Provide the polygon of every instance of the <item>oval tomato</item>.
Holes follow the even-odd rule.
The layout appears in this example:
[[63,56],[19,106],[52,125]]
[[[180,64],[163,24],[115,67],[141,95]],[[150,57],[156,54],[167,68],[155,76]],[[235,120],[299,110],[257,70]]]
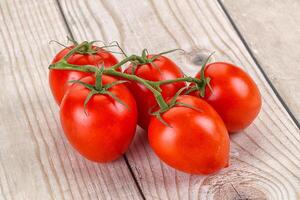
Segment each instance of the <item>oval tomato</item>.
[[[124,85],[120,84],[114,86],[108,90],[120,99],[126,106],[122,104],[105,94],[97,94],[93,95],[86,105],[86,114],[84,110],[84,102],[90,92],[90,90],[78,83],[74,83],[66,93],[60,106],[60,117],[62,126],[65,134],[72,145],[76,149],[85,157],[90,160],[98,162],[106,162],[114,160],[121,156],[126,151],[134,136],[136,127],[137,117],[137,110],[135,101],[129,90]],[[108,76],[103,76],[102,79],[103,84],[108,84],[117,80]],[[81,81],[90,84],[94,84],[96,79],[92,76],[81,79]]]
[[[261,96],[258,88],[255,83],[249,75],[240,68],[232,64],[227,63],[223,62],[215,62],[207,65],[204,72],[205,76],[210,78],[210,84],[212,87],[213,92],[207,87],[206,90],[205,95],[203,99],[206,101],[216,110],[223,120],[229,132],[237,132],[242,130],[251,124],[258,114],[261,108],[262,101],[261,100]],[[199,91],[190,94],[200,97],[199,96]],[[200,76],[200,72],[196,76],[198,79]]]
[[[166,57],[162,56],[154,60],[152,64],[149,63],[145,64],[139,64],[135,69],[134,74],[137,76],[147,80],[154,81],[159,81],[180,78],[184,76],[181,70],[176,64]],[[128,86],[135,98],[136,99],[139,115],[138,123],[142,128],[147,129],[150,121],[151,116],[149,114],[149,110],[157,104],[152,92],[143,85],[139,83],[132,81]],[[183,82],[177,82],[173,83],[161,85],[163,99],[167,99],[174,96],[178,90],[187,85]],[[132,64],[123,72],[129,74],[133,74],[132,72],[134,68]],[[148,59],[152,57],[151,55],[148,55]]]
[[[49,81],[51,90],[54,97],[58,105],[60,104],[64,94],[71,85],[69,82],[71,80],[78,80],[86,76],[91,75],[90,73],[80,72],[81,71],[61,70],[50,70],[49,75]],[[103,63],[105,67],[110,67],[118,63],[118,60],[110,53],[100,48],[96,54],[86,54],[74,53],[67,61],[68,63],[76,65],[88,65],[101,66]],[[53,60],[52,63],[53,64],[61,60],[68,52],[74,48],[74,45],[69,47],[65,48],[58,53]],[[93,46],[92,48],[95,50],[100,47]]]
[[152,117],[148,130],[149,143],[159,158],[172,167],[185,172],[195,174],[207,174],[215,172],[223,168],[228,166],[229,154],[229,137],[225,125],[219,116],[209,104],[199,98],[187,95],[177,97],[177,102],[181,102],[197,108],[198,110],[176,105],[169,110],[162,114],[162,119],[172,127],[169,127],[164,124],[155,117]]

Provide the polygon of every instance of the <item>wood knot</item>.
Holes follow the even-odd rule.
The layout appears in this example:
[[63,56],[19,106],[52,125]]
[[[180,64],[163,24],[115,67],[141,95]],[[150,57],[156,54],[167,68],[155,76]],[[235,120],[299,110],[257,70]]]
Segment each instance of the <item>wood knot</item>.
[[203,182],[203,187],[209,187],[207,190],[206,195],[213,199],[220,200],[250,200],[255,199],[264,200],[268,198],[262,189],[256,186],[258,185],[253,184],[250,177],[254,174],[250,174],[244,171],[237,171],[233,170],[235,171],[228,172],[224,174],[220,174],[206,178]]
[[[213,51],[211,51],[207,49],[200,49],[196,48],[186,53],[186,57],[188,62],[194,65],[201,66],[203,63]],[[212,55],[211,61],[214,61],[214,57]]]

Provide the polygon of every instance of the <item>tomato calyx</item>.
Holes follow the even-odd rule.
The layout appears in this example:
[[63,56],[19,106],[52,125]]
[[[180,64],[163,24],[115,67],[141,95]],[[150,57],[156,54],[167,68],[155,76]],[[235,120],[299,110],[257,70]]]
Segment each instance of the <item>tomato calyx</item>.
[[170,99],[169,103],[167,103],[168,106],[164,108],[160,108],[159,110],[153,112],[154,107],[150,108],[148,113],[154,116],[165,125],[171,128],[173,127],[165,121],[162,117],[161,115],[166,112],[172,108],[176,106],[180,106],[189,108],[195,110],[199,112],[202,112],[202,110],[193,106],[182,102],[178,102],[177,100],[178,96],[180,96],[183,92],[183,91],[187,89],[187,87],[184,87],[177,91],[177,93]]
[[[85,54],[94,55],[100,52],[101,51],[113,53],[122,54],[126,56],[125,52],[124,52],[117,41],[114,41],[108,44],[100,40],[92,40],[94,41],[87,42],[83,45],[80,46],[74,53],[82,54],[83,55]],[[75,48],[79,45],[80,45],[76,40],[68,36],[67,37],[68,41],[72,43],[72,46],[69,46],[69,47],[55,40],[51,40],[50,39],[49,44],[54,42],[55,43],[63,47],[71,50],[71,49]],[[117,52],[105,49],[105,48],[109,48],[111,47],[116,47],[121,50],[121,52]],[[94,44],[99,42],[103,44],[102,46],[94,46]]]
[[150,56],[149,51],[147,49],[143,49],[141,56],[137,56],[136,60],[131,61],[133,67],[132,70],[132,74],[135,74],[136,69],[140,66],[144,64],[149,64],[154,67],[160,71],[160,70],[154,62],[157,59],[161,56],[167,54],[177,51],[184,51],[183,49],[177,48],[178,49],[174,49],[167,51],[166,51],[156,54]]
[[195,83],[195,85],[189,88],[185,93],[185,94],[189,94],[195,91],[200,91],[199,94],[201,98],[205,97],[206,90],[206,86],[211,90],[209,91],[213,92],[212,86],[210,84],[210,77],[206,77],[205,74],[205,69],[207,64],[214,53],[214,52],[210,54],[203,63],[201,67],[200,74],[200,78],[201,82]]
[[83,82],[80,80],[73,80],[69,82],[73,83],[77,83],[80,84],[86,88],[90,90],[90,91],[86,98],[84,102],[84,111],[87,116],[86,107],[87,105],[90,100],[94,95],[99,94],[107,95],[109,96],[116,101],[121,104],[128,108],[128,104],[127,106],[121,99],[111,92],[108,90],[111,88],[115,86],[115,85],[122,84],[128,82],[127,80],[119,80],[111,83],[105,84],[103,85],[102,81],[102,77],[104,69],[104,67],[103,65],[96,71],[95,76],[96,80],[95,85],[90,84]]
[[145,63],[140,63],[143,64],[151,63],[161,56],[167,54],[177,51],[183,51],[184,53],[184,50],[179,48],[175,48],[177,49],[174,49],[166,51],[156,54],[151,57],[148,56],[150,55],[147,49],[144,49],[142,52],[142,56],[141,56],[143,59]]
[[[96,54],[102,51],[107,52],[122,54],[123,54],[123,52],[119,53],[121,52],[116,52],[105,49],[104,51],[104,48],[114,47],[115,46],[119,47],[119,45],[118,43],[115,45],[112,44],[100,46],[101,47],[94,46],[95,43],[100,41],[95,40],[93,41],[88,42],[88,43],[77,50],[76,53],[83,54],[95,55]],[[74,43],[75,47],[79,44],[77,43],[78,42]]]

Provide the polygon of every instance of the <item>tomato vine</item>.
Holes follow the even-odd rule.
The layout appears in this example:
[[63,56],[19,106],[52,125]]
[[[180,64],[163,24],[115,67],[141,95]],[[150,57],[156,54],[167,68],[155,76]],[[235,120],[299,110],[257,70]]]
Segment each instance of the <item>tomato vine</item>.
[[[164,99],[162,95],[160,86],[164,84],[172,83],[177,82],[187,82],[194,83],[195,86],[185,92],[188,93],[196,90],[200,90],[201,97],[205,92],[206,84],[211,88],[209,84],[209,78],[204,76],[204,69],[211,55],[207,58],[205,62],[203,63],[201,71],[203,72],[200,79],[187,76],[180,78],[158,81],[152,81],[144,79],[133,74],[129,74],[117,71],[118,68],[125,64],[129,62],[140,64],[151,63],[160,56],[164,54],[170,53],[181,49],[175,49],[168,51],[163,52],[155,55],[151,58],[147,58],[147,51],[148,50],[144,49],[141,56],[135,55],[126,56],[123,60],[109,68],[104,68],[103,65],[100,69],[97,67],[89,65],[81,65],[81,66],[68,63],[67,59],[75,53],[90,54],[94,53],[94,49],[91,53],[91,45],[94,43],[85,41],[79,44],[74,42],[75,47],[66,54],[61,60],[56,63],[50,65],[48,69],[57,70],[72,70],[84,72],[95,73],[97,82],[95,86],[90,86],[84,85],[91,90],[91,92],[87,99],[85,103],[87,103],[91,96],[98,93],[109,94],[107,90],[103,91],[103,87],[101,84],[101,78],[102,74],[109,75],[122,78],[128,80],[135,81],[143,85],[152,92],[159,106],[159,110],[151,113],[161,119],[160,114],[168,110],[176,104],[175,100],[179,94],[185,90],[183,89],[178,91],[169,104]],[[81,83],[78,79],[77,81],[71,81]],[[184,106],[189,107],[189,105],[181,105]],[[116,97],[111,97],[117,100]]]

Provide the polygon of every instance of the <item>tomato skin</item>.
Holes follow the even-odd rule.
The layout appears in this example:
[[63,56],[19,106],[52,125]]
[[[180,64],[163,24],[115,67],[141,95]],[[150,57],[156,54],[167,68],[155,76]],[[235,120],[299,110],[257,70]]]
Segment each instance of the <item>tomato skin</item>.
[[[65,95],[60,106],[60,117],[62,126],[65,134],[72,145],[82,155],[88,159],[97,162],[106,162],[114,160],[120,157],[128,148],[135,134],[137,118],[137,110],[135,101],[129,90],[123,84],[116,85],[108,90],[121,99],[128,107],[124,106],[107,95],[99,94],[94,95],[86,105],[87,116],[84,111],[84,102],[90,90],[79,84],[74,83]],[[88,76],[80,80],[86,83],[94,84],[95,80],[94,76]],[[107,76],[103,76],[103,84],[114,82],[117,79]]]
[[[205,76],[211,79],[210,83],[213,90],[213,94],[206,86],[206,91],[204,99],[206,101],[216,110],[223,120],[229,132],[237,132],[242,130],[249,126],[253,121],[256,117],[260,111],[262,102],[261,97],[259,90],[257,86],[250,76],[240,68],[232,64],[227,63],[223,62],[216,62],[210,64],[206,66],[205,72]],[[190,94],[199,97],[199,91]],[[198,79],[201,75],[198,73],[196,76]]]
[[[55,70],[51,69],[49,73],[49,82],[52,93],[58,105],[60,104],[64,94],[68,89],[71,85],[70,80],[78,80],[86,76],[91,75],[91,73],[87,73],[83,72],[67,70]],[[110,53],[102,49],[93,55],[76,53],[71,56],[67,61],[68,63],[78,65],[88,65],[101,66],[103,63],[105,67],[110,67],[118,63],[118,60]],[[68,52],[74,48],[74,45],[69,47],[65,48],[58,53],[53,59],[52,64],[56,63],[64,57]],[[99,47],[93,46],[93,50]]]
[[148,130],[148,138],[151,146],[160,159],[172,167],[185,172],[195,174],[209,174],[228,166],[229,158],[229,135],[223,122],[219,116],[209,104],[199,98],[187,95],[183,95],[178,97],[177,101],[185,103],[202,110],[201,112],[190,108],[179,106],[174,107],[162,114],[162,117],[171,127],[166,126],[155,117],[152,117]]
[[[152,65],[148,63],[149,64],[140,64],[136,69],[134,74],[139,77],[152,81],[159,81],[180,78],[184,76],[182,72],[178,66],[172,61],[166,57],[160,56],[159,58],[155,59]],[[127,85],[131,91],[135,98],[137,103],[139,115],[138,123],[143,129],[147,129],[150,121],[151,116],[148,111],[157,104],[152,92],[143,85],[133,81]],[[167,99],[174,96],[179,89],[186,86],[185,82],[177,82],[173,83],[161,85],[163,99]],[[130,65],[124,72],[128,74],[132,74],[133,67],[134,66]],[[150,58],[154,55],[148,55],[148,58]]]

